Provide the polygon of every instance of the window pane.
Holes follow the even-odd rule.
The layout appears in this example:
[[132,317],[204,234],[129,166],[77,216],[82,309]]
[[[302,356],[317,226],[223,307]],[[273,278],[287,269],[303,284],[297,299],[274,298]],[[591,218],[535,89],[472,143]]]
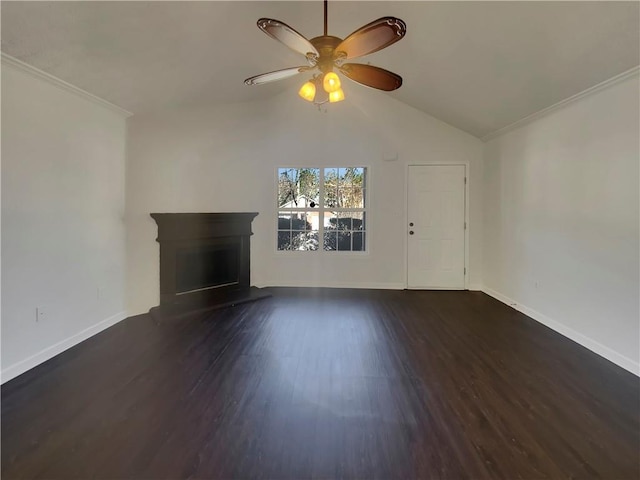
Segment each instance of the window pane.
[[338,187],[338,168],[326,168],[324,171],[324,189],[325,195],[324,202],[324,206],[329,208],[336,207],[338,203],[337,197]]
[[279,212],[278,219],[278,230],[290,230],[291,228],[291,212]]
[[278,250],[291,250],[291,232],[289,231],[278,231]]
[[327,208],[334,208],[338,206],[338,191],[336,187],[331,185],[325,185],[324,202],[324,206]]
[[337,234],[337,246],[339,251],[351,251],[351,237],[352,235],[350,231],[339,231]]
[[292,234],[291,246],[291,250],[299,251],[303,251],[306,250],[305,245],[305,239],[304,232],[299,232],[293,231]]
[[342,168],[339,170],[338,193],[338,207],[343,208],[364,208],[365,204],[364,200],[365,176],[366,169],[361,167],[353,167],[349,168]]
[[352,250],[355,251],[365,251],[365,233],[361,232],[354,232],[352,235]]
[[350,212],[350,214],[352,218],[352,230],[356,231],[357,230],[365,230],[365,213],[363,212]]
[[337,235],[335,231],[329,231],[325,230],[324,234],[324,238],[323,245],[325,251],[333,251],[337,250]]
[[319,201],[319,169],[315,168],[280,168],[278,171],[278,206],[281,208],[315,208]]
[[310,211],[312,212],[306,212],[306,218],[307,226],[306,230],[317,231],[319,228],[319,220],[320,216],[319,212],[315,211]]
[[318,231],[310,231],[306,232],[302,250],[314,251],[319,249],[319,235]]
[[303,250],[302,245],[303,247],[304,241],[304,232],[294,231],[292,232],[291,249],[294,250]]

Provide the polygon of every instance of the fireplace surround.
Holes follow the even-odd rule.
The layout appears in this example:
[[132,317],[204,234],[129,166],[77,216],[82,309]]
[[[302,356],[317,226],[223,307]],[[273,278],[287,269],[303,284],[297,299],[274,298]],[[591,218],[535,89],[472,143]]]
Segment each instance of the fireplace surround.
[[157,240],[160,244],[160,305],[151,310],[160,310],[164,313],[187,313],[204,309],[216,308],[259,299],[268,296],[250,285],[250,250],[251,222],[258,212],[244,212],[240,213],[152,213],[151,217],[156,221],[158,228]]

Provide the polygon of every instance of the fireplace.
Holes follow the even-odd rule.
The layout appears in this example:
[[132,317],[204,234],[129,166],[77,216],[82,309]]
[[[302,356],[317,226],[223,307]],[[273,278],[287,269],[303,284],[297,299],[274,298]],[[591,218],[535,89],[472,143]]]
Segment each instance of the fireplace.
[[251,223],[257,213],[151,213],[158,226],[158,241],[160,245],[160,308],[167,312],[184,312],[230,305],[265,297],[254,287],[250,287],[250,249]]

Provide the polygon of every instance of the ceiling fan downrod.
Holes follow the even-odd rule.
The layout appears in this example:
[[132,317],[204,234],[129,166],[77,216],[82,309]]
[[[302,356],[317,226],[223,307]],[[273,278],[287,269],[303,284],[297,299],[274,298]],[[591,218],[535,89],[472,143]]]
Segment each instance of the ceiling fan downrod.
[[327,36],[328,34],[328,0],[324,0],[324,36]]

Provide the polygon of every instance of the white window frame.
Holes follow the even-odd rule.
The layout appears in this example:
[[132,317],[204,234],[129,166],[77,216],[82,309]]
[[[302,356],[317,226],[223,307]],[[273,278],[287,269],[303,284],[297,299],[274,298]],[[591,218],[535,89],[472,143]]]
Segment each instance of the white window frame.
[[[278,166],[275,170],[275,185],[276,225],[274,238],[276,243],[274,247],[277,254],[287,255],[294,254],[347,255],[361,256],[370,254],[370,220],[369,216],[370,192],[370,177],[371,167],[366,165],[317,166],[319,165],[296,165],[294,166]],[[315,208],[306,207],[282,209],[279,205],[279,173],[281,169],[319,169],[319,199],[321,203]],[[365,171],[364,186],[364,208],[333,208],[324,206],[325,192],[325,169],[343,169],[345,168],[361,168]],[[319,248],[315,250],[278,250],[278,226],[277,221],[282,211],[297,212],[317,212],[319,220],[318,231]],[[362,230],[364,242],[364,250],[324,250],[324,216],[325,212],[334,213],[342,213],[355,212],[363,214],[365,228]],[[349,230],[353,234],[361,231]],[[353,247],[353,235],[351,239]]]

